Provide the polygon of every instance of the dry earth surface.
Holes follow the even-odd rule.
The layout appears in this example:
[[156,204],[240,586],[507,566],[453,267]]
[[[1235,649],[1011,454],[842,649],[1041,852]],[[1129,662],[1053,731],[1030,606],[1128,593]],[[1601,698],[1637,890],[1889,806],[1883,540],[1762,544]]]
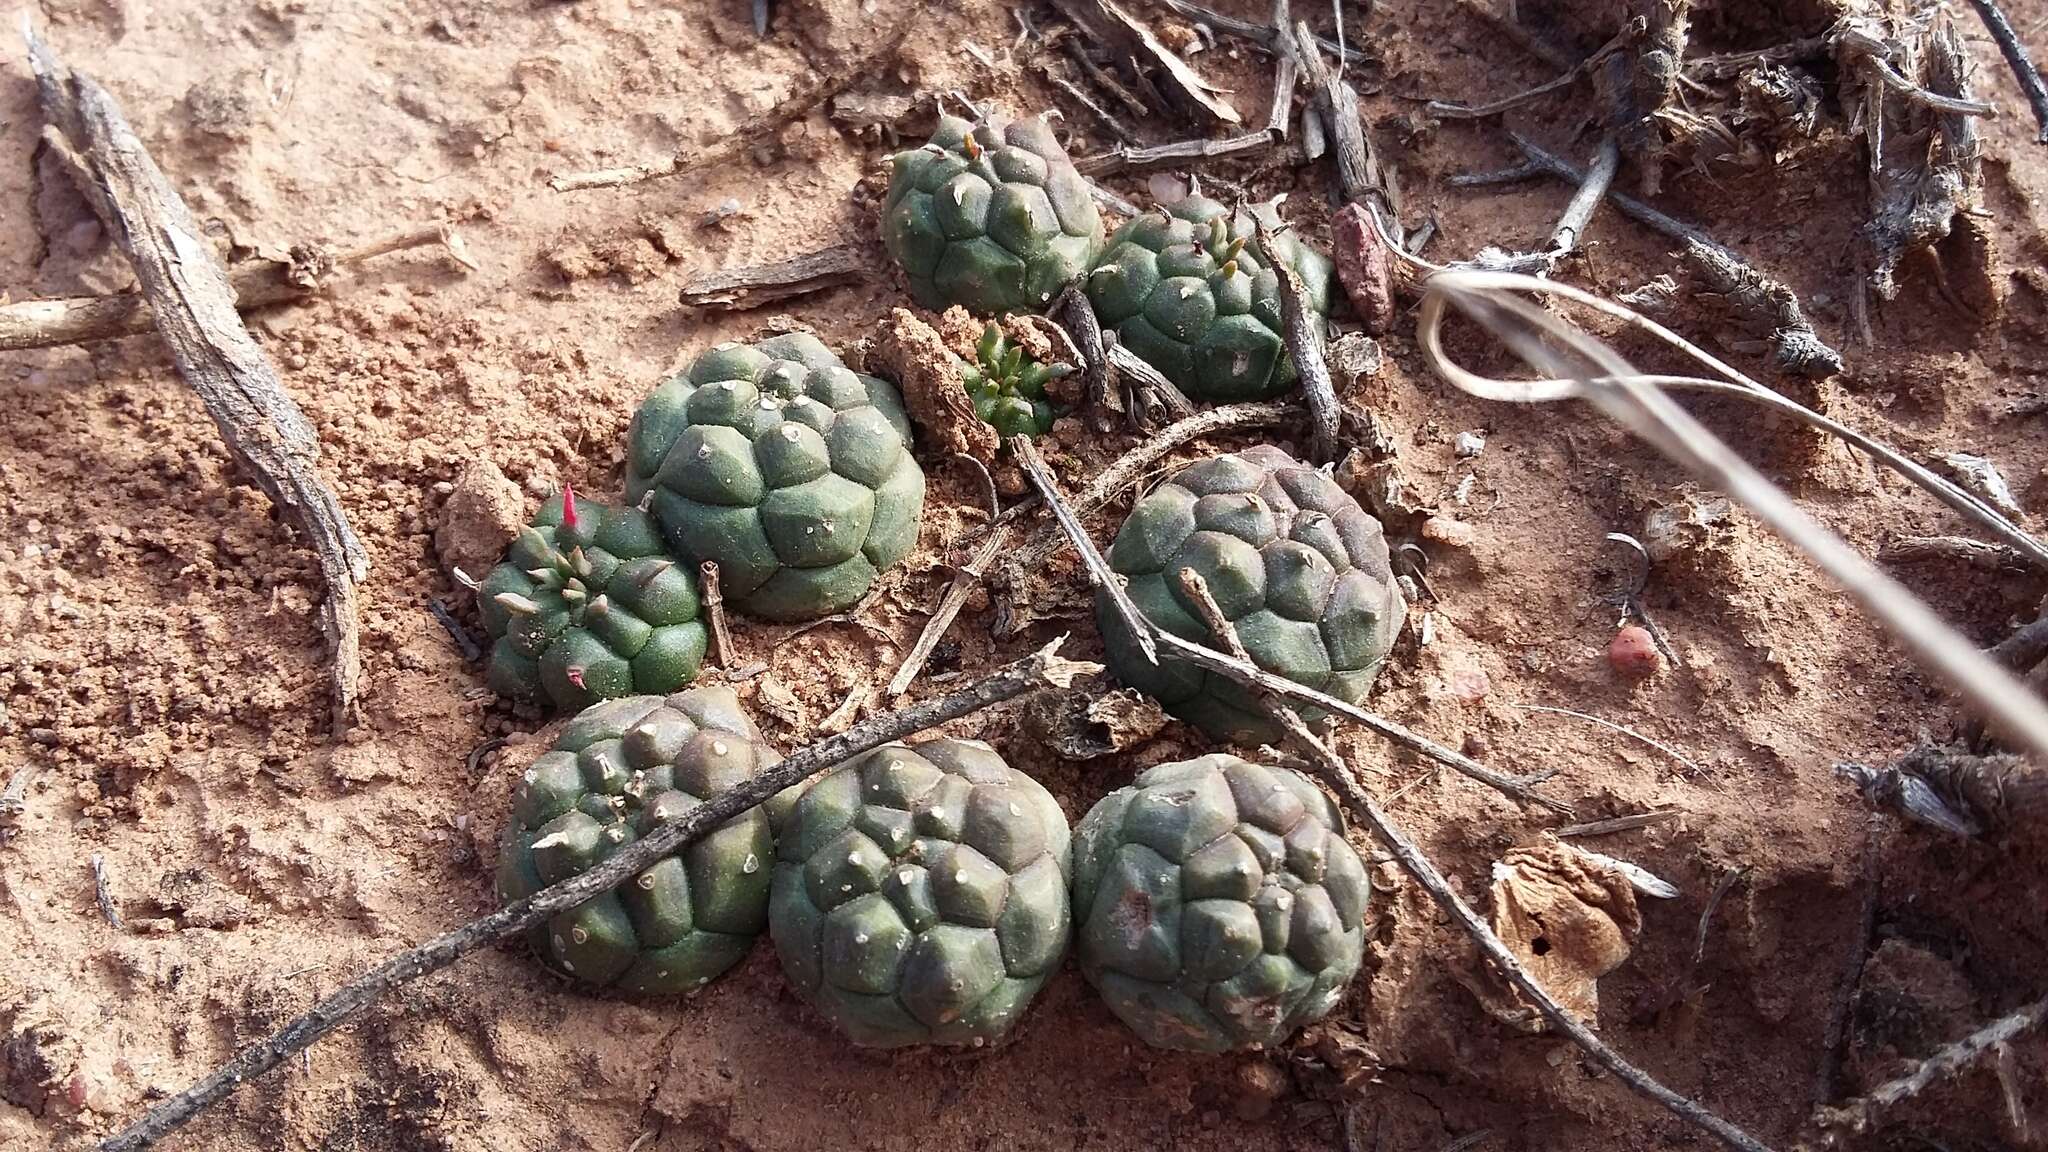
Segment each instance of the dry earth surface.
[[[250,321],[323,439],[324,466],[369,550],[362,723],[330,738],[315,565],[227,457],[205,413],[152,336],[0,359],[0,778],[38,766],[19,825],[0,849],[0,1147],[84,1147],[388,954],[489,910],[495,829],[537,722],[498,707],[425,606],[439,598],[475,622],[431,544],[447,490],[471,461],[493,461],[534,500],[562,483],[613,494],[630,411],[665,370],[770,318],[679,311],[683,275],[799,254],[865,227],[855,188],[891,148],[812,113],[723,167],[623,189],[551,193],[550,174],[643,161],[715,139],[880,39],[911,6],[855,0],[784,0],[764,41],[740,1],[38,0],[29,9],[67,60],[106,83],[218,241],[257,250],[316,240],[341,251],[431,222],[453,222],[483,267],[469,274],[430,249],[381,258],[324,296]],[[1670,807],[1671,819],[1587,843],[1656,871],[1682,895],[1644,903],[1641,941],[1599,990],[1602,1034],[1668,1082],[1783,1147],[1803,1139],[1836,986],[1876,884],[1875,928],[1836,1093],[1857,1091],[2044,990],[2048,895],[2039,846],[1963,844],[1867,817],[1834,762],[1880,762],[1958,718],[1946,693],[1786,546],[1740,516],[1654,576],[1646,598],[1681,658],[1648,683],[1620,680],[1603,659],[1628,558],[1601,539],[1693,494],[1680,473],[1579,406],[1507,409],[1458,395],[1420,370],[1408,312],[1387,344],[1387,367],[1347,392],[1391,428],[1409,481],[1463,528],[1432,542],[1433,641],[1405,637],[1373,707],[1512,772],[1547,772],[1581,819]],[[788,989],[765,942],[739,970],[680,1003],[579,993],[509,947],[422,981],[203,1117],[166,1147],[331,1149],[1330,1148],[1429,1150],[1485,1128],[1495,1149],[1704,1147],[1704,1138],[1627,1092],[1562,1039],[1514,1030],[1481,1005],[1497,998],[1470,945],[1390,863],[1379,864],[1366,968],[1333,1016],[1283,1051],[1206,1058],[1145,1050],[1068,967],[1001,1051],[870,1055],[841,1044]],[[1860,153],[1844,138],[1780,167],[1709,165],[1672,174],[1660,201],[1787,278],[1852,368],[1820,391],[1834,414],[1918,451],[1976,451],[1998,462],[2037,528],[2048,509],[2048,441],[2003,405],[2042,386],[2048,161],[1993,46],[1967,21],[1980,90],[2006,110],[1985,138],[2003,310],[1973,316],[1913,269],[1860,347],[1846,306],[1863,203]],[[1375,55],[1365,117],[1400,173],[1412,221],[1438,216],[1437,259],[1539,244],[1569,192],[1551,183],[1466,191],[1444,178],[1513,159],[1494,125],[1422,122],[1412,94],[1488,99],[1548,79],[1549,70],[1455,4],[1383,3],[1348,35]],[[851,693],[887,679],[977,530],[980,481],[936,458],[922,542],[857,627],[738,628],[743,658],[771,666],[743,689],[781,747],[802,745]],[[0,73],[0,283],[16,299],[120,289],[127,269],[49,155],[26,66],[12,48]],[[1077,154],[1107,146],[1096,123],[1019,65],[1014,4],[922,4],[892,66],[855,79],[855,93],[955,91],[1020,112],[1060,105]],[[1341,746],[1471,900],[1484,905],[1491,863],[1559,821],[1352,732]],[[1950,516],[1870,463],[1742,407],[1702,410],[1826,522],[1870,553],[1896,535],[1957,530]],[[959,722],[1048,783],[1074,818],[1136,770],[1204,747],[1178,725],[1129,754],[1079,763],[1055,759],[1008,708]],[[977,595],[933,674],[984,669],[1071,629],[1073,656],[1099,652],[1070,555],[1027,589],[1041,618],[999,642]],[[1898,571],[1972,638],[1988,644],[2034,613],[2041,579],[1932,561]],[[1979,1069],[1907,1106],[1869,1147],[2007,1147],[1995,1081]],[[1673,266],[1666,242],[1605,211],[1568,279],[1621,292]],[[792,302],[787,316],[844,346],[904,299],[880,282]],[[1227,172],[1322,233],[1330,175],[1274,156]],[[1227,40],[1197,57],[1253,123],[1265,117],[1266,62]],[[1584,89],[1510,118],[1573,155],[1591,149]],[[1727,11],[1703,3],[1700,36],[1723,51],[1819,29]],[[1131,443],[1064,421],[1049,452],[1073,484]],[[2037,1129],[2048,1125],[2047,1046],[2016,1049]],[[1757,373],[1769,367],[1715,319],[1674,323]],[[1603,729],[1517,704],[1563,706],[1634,727],[1687,761]],[[99,853],[127,932],[101,918],[88,861]],[[2047,48],[2048,2],[2011,0],[2021,30]],[[1483,429],[1485,453],[1457,459],[1454,435]],[[1709,895],[1735,875],[1694,953]]]

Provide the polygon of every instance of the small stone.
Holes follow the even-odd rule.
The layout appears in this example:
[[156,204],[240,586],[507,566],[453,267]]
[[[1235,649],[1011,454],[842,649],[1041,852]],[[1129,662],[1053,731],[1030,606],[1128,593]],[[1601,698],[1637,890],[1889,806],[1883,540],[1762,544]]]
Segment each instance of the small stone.
[[1278,1068],[1265,1060],[1256,1060],[1241,1065],[1237,1071],[1233,1109],[1239,1119],[1248,1122],[1261,1122],[1271,1114],[1276,1104],[1290,1094],[1293,1086],[1289,1077]]
[[1662,666],[1662,658],[1650,633],[1642,626],[1630,625],[1618,630],[1608,646],[1607,657],[1610,666],[1618,673],[1627,678],[1640,680],[1655,675]]
[[1477,430],[1459,433],[1454,441],[1454,454],[1461,459],[1471,459],[1480,456],[1486,445],[1485,436]]
[[1477,533],[1469,523],[1440,516],[1433,516],[1424,521],[1420,534],[1425,539],[1461,551],[1470,551]]
[[523,525],[525,500],[520,490],[495,464],[481,459],[469,464],[448,494],[435,535],[435,548],[445,571],[458,568],[479,578],[496,564]]

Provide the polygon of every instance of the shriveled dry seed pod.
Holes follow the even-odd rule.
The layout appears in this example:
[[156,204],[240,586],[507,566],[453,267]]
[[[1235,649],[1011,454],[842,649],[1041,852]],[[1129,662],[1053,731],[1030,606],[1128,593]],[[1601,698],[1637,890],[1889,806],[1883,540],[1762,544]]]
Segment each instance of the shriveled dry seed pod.
[[1049,792],[980,742],[944,739],[876,749],[817,781],[796,805],[780,835],[771,909],[771,933],[786,972],[798,991],[860,1046],[889,1047],[926,1043],[976,1047],[1003,1039],[1059,963],[1069,936],[1068,881],[1070,833],[1065,816]]
[[695,574],[667,557],[659,530],[646,513],[578,498],[567,488],[546,503],[477,590],[480,612],[492,644],[486,680],[499,695],[531,704],[545,700],[565,711],[575,711],[601,699],[678,690],[695,678],[707,645]]
[[1337,807],[1307,778],[1288,769],[1255,765],[1226,754],[1153,767],[1097,804],[1076,828],[1073,900],[1081,968],[1115,1013],[1151,1046],[1209,1052],[1276,1045],[1330,1010],[1360,966],[1363,950],[1363,917],[1371,892],[1364,866],[1346,839]]
[[629,501],[646,501],[673,550],[694,564],[716,561],[726,602],[744,613],[773,620],[805,620],[843,611],[858,601],[881,571],[900,561],[915,545],[926,480],[910,449],[911,428],[894,386],[877,378],[855,374],[815,337],[797,332],[751,344],[724,344],[706,351],[683,373],[661,384],[635,414],[629,433],[626,486]]
[[[1183,639],[1217,646],[1179,579],[1183,569],[1198,572],[1258,666],[1353,704],[1364,699],[1405,619],[1405,601],[1391,571],[1381,526],[1328,476],[1268,445],[1189,464],[1139,502],[1120,530],[1107,558],[1113,570],[1128,577],[1129,596],[1148,620]],[[1105,594],[1097,594],[1097,616],[1110,668],[1123,682],[1159,699],[1168,711],[1217,737],[1255,743],[1276,741],[1280,735],[1241,684],[1163,656],[1157,666],[1145,661]]]
[[[730,687],[695,688],[666,697],[638,696],[599,703],[576,716],[524,776],[502,839],[496,875],[500,898],[509,903],[582,873],[669,821],[776,764],[782,756],[763,741]],[[700,986],[742,959],[766,924],[775,828],[800,791],[794,787],[745,812],[612,890],[533,928],[529,938],[535,954],[551,967],[587,984],[643,993],[677,993]]]
[[1088,268],[1101,248],[1104,228],[1089,189],[1042,118],[1011,120],[993,116],[977,124],[943,114],[929,144],[895,155],[882,218],[882,234],[888,252],[906,271],[914,299],[937,312],[954,303],[982,315],[1040,311],[1069,280]]

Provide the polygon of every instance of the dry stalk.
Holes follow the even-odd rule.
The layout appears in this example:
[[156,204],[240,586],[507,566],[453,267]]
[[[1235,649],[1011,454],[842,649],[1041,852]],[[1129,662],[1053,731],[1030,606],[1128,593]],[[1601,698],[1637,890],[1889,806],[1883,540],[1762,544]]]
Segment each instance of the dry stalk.
[[735,668],[736,660],[725,611],[720,579],[720,570],[716,561],[706,560],[700,564],[700,579],[703,605],[707,619],[713,658],[720,668],[729,672]]
[[[1677,404],[1664,388],[1704,386],[1764,402],[1775,395],[1653,321],[1588,293],[1549,281],[1506,273],[1447,272],[1427,281],[1417,338],[1426,361],[1443,379],[1480,398],[1526,403],[1584,398],[1654,447],[1747,506],[1763,522],[1802,551],[1977,706],[2038,755],[2048,757],[2048,714],[2013,676],[1988,659],[1915,597],[1819,524]],[[1721,374],[1723,381],[1644,375],[1608,346],[1514,294],[1523,292],[1557,296],[1633,322]],[[1537,381],[1497,381],[1465,370],[1443,351],[1442,320],[1451,304],[1473,318],[1544,375]],[[1819,417],[1779,396],[1777,400],[1819,422]],[[2041,545],[2006,523],[2040,555]]]
[[2009,1014],[1920,1061],[1910,1072],[1842,1105],[1818,1109],[1815,1119],[1823,1128],[1857,1135],[1869,1132],[1885,1111],[1940,1081],[1953,1076],[1988,1053],[1995,1053],[2001,1046],[2048,1021],[2048,998],[2041,999]]
[[360,671],[356,583],[367,575],[368,559],[335,494],[318,470],[318,435],[282,385],[268,357],[250,336],[237,311],[234,287],[195,220],[109,94],[88,76],[66,69],[23,16],[23,26],[46,120],[55,134],[69,141],[87,181],[87,196],[133,265],[142,294],[182,376],[200,397],[237,463],[257,483],[315,554],[327,592],[321,606],[321,623],[332,653],[331,686],[334,730],[339,731],[351,723]]

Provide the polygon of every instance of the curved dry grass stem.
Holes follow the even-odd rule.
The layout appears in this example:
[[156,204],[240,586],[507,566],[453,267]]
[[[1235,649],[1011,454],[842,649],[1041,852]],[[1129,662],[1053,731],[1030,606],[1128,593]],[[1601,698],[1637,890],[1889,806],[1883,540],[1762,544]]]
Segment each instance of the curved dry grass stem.
[[[1664,389],[1681,387],[1728,391],[1803,413],[1821,427],[1842,427],[1770,392],[1660,325],[1630,310],[1566,285],[1512,273],[1461,271],[1436,274],[1425,285],[1417,338],[1425,361],[1444,380],[1481,398],[1523,403],[1584,399],[1676,461],[1744,504],[1778,534],[1794,544],[1978,707],[2039,756],[2048,758],[2048,713],[2014,677],[1987,658],[1929,608],[1811,517],[1674,401]],[[1521,292],[1561,297],[1633,323],[1728,377],[1728,382],[1643,374],[1607,345],[1522,298]],[[1535,380],[1500,380],[1472,373],[1451,360],[1442,347],[1442,323],[1447,308],[1454,305],[1488,330],[1543,376]],[[2038,542],[1997,516],[2036,558],[2048,553]]]

